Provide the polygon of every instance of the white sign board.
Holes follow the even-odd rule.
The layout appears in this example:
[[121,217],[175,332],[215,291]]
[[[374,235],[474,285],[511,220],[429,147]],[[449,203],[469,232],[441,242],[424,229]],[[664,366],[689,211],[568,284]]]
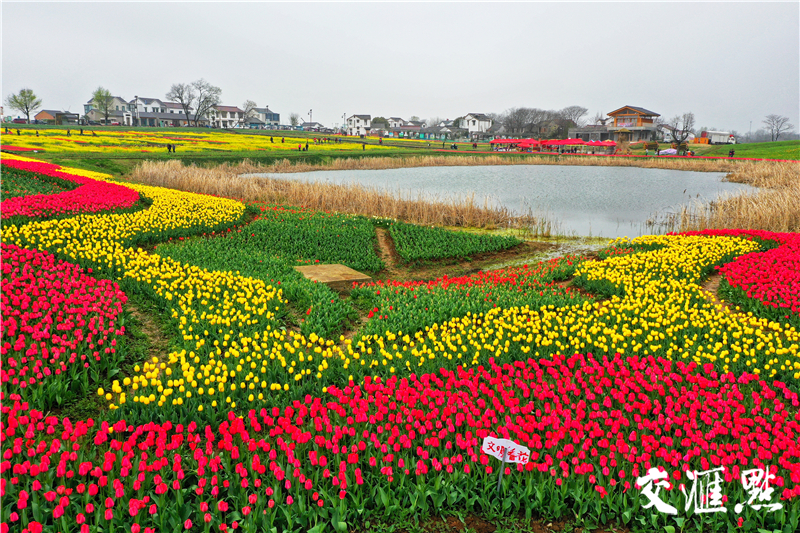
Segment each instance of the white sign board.
[[487,436],[483,439],[482,452],[495,457],[500,460],[504,460],[504,453],[506,462],[525,464],[529,462],[530,456],[530,450],[526,447],[520,445],[508,439],[501,439]]

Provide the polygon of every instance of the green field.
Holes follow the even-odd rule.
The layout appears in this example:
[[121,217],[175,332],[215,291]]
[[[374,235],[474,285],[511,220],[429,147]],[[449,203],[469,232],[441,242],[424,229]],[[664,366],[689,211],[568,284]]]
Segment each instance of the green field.
[[[800,160],[800,140],[727,145],[714,145],[690,144],[689,148],[694,151],[697,156],[726,157],[731,149],[735,150],[735,158],[754,158],[792,160]],[[634,155],[644,155],[644,148],[641,146],[631,150]],[[661,145],[662,149],[670,147],[665,143]]]

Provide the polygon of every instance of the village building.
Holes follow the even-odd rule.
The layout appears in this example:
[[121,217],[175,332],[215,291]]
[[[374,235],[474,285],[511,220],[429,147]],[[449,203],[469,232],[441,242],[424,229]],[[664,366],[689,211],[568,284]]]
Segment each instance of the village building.
[[659,114],[641,107],[631,106],[625,106],[607,114],[614,121],[610,124],[591,125],[569,128],[568,137],[580,139],[586,141],[602,141],[611,140],[619,143],[621,135],[630,142],[645,141],[656,141],[660,136],[656,120]]
[[476,140],[486,138],[488,137],[489,130],[491,129],[493,122],[492,118],[485,114],[481,113],[469,113],[459,120],[459,126],[467,130],[470,139]]
[[302,131],[307,131],[320,132],[326,128],[320,123],[316,122],[304,122],[301,126]]
[[354,136],[359,135],[366,135],[370,133],[371,129],[371,115],[353,115],[347,119],[347,126],[346,130],[348,135]]
[[59,110],[42,110],[33,117],[37,121],[52,125],[70,125],[79,123],[80,117],[78,113],[71,113],[67,111]]
[[[131,115],[128,102],[122,98],[114,95],[110,104],[110,111],[108,117],[108,124],[116,123],[121,124],[130,124]],[[84,106],[84,116],[90,121],[97,122],[102,124],[105,120],[104,114],[94,106],[94,99],[90,99]]]
[[257,107],[253,110],[257,118],[261,120],[264,124],[266,128],[270,129],[276,127],[280,124],[280,114],[272,112],[268,107],[260,108]]
[[244,118],[244,111],[236,106],[230,106],[218,105],[213,107],[208,111],[207,115],[209,123],[212,127],[223,128],[232,128],[237,125],[242,125]]

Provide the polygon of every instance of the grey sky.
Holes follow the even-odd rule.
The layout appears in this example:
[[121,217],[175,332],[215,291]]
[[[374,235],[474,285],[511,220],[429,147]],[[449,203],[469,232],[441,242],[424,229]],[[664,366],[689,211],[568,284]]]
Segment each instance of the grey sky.
[[67,108],[79,112],[99,84],[127,99],[139,96],[163,98],[172,84],[204,78],[222,89],[223,104],[240,106],[248,98],[281,114],[283,124],[293,111],[331,127],[348,114],[453,118],[469,112],[499,112],[518,106],[558,109],[574,104],[588,107],[590,116],[626,105],[642,106],[668,118],[688,110],[695,113],[697,125],[739,130],[758,129],[767,113],[787,115],[795,126],[800,126],[800,3],[191,3],[17,3],[2,1],[2,96],[30,86],[43,100],[43,108]]

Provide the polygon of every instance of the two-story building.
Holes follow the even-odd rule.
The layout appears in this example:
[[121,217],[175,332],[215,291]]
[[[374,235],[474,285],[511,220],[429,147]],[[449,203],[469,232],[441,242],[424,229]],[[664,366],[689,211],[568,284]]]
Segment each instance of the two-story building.
[[228,106],[218,105],[212,107],[207,114],[209,123],[212,127],[225,128],[232,128],[237,125],[243,123],[244,117],[244,111],[236,106]]
[[[110,105],[110,110],[108,118],[109,123],[117,122],[120,124],[126,124],[130,125],[131,115],[128,107],[128,102],[122,98],[117,96],[113,96]],[[102,123],[105,119],[104,114],[95,107],[94,99],[93,98],[84,104],[84,114],[88,120]]]
[[654,141],[660,137],[656,120],[659,114],[641,107],[631,106],[625,106],[606,114],[614,120],[610,125],[589,125],[582,127],[573,127],[568,130],[568,137],[581,139],[585,141],[601,141],[610,140],[619,142],[621,135],[631,142],[642,141]]
[[268,107],[262,108],[254,108],[255,116],[262,121],[267,129],[272,129],[276,127],[280,124],[280,114],[272,112]]
[[347,135],[368,135],[371,129],[371,115],[353,115],[347,119]]
[[474,139],[486,137],[493,123],[493,119],[485,114],[479,113],[469,113],[461,118],[459,125],[462,128],[468,130],[470,138]]

